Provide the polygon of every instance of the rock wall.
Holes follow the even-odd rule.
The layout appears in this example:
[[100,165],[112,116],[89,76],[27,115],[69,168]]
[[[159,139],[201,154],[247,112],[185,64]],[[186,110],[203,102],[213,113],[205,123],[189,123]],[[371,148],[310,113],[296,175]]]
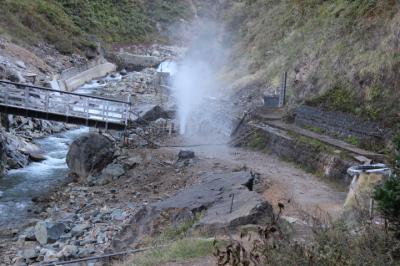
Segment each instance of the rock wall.
[[354,137],[366,142],[383,143],[386,135],[391,133],[377,123],[366,121],[351,115],[339,112],[325,111],[319,108],[307,106],[300,106],[295,111],[295,123],[300,126],[305,127],[312,127],[317,128],[329,134],[329,133],[346,138],[350,137]]
[[234,144],[237,146],[243,146],[263,150],[275,154],[284,159],[294,162],[307,171],[310,171],[331,180],[338,181],[339,183],[350,184],[351,180],[347,173],[347,169],[357,163],[356,161],[343,152],[321,144],[310,141],[309,143],[285,132],[277,129],[266,126],[262,128],[249,125],[244,125],[237,133],[238,136],[246,136]]

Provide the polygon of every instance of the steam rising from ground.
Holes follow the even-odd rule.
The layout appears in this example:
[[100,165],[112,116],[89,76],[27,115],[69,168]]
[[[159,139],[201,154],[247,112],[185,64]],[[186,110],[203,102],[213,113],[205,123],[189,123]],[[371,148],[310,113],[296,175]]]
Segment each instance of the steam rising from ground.
[[227,119],[221,119],[221,115],[219,101],[221,98],[220,89],[224,86],[218,76],[221,68],[226,62],[227,54],[227,50],[222,44],[222,34],[217,24],[203,21],[197,21],[193,27],[188,50],[185,56],[178,66],[177,72],[173,80],[173,86],[175,90],[175,96],[178,107],[178,114],[180,133],[188,137],[203,137],[202,140],[212,141],[223,136],[229,135],[230,123]]

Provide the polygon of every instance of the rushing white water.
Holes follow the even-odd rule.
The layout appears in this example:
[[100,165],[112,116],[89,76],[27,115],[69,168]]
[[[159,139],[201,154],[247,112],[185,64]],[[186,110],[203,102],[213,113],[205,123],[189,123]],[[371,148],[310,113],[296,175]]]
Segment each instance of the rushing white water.
[[113,73],[101,79],[97,80],[93,80],[83,85],[73,92],[83,94],[89,95],[87,94],[91,94],[97,89],[105,87],[109,85],[109,83],[116,82],[118,82],[122,80],[122,76],[118,73]]
[[69,145],[75,138],[89,130],[85,127],[46,137],[35,142],[46,152],[45,156],[46,160],[39,162],[32,163],[26,167],[21,169],[9,171],[5,176],[0,178],[0,226],[11,224],[26,216],[28,210],[32,204],[31,199],[33,197],[41,195],[56,185],[61,181],[67,177],[68,169],[65,160]]
[[166,60],[161,63],[157,69],[158,72],[168,73],[172,76],[173,76],[177,73],[177,69],[178,67],[176,62],[171,60]]

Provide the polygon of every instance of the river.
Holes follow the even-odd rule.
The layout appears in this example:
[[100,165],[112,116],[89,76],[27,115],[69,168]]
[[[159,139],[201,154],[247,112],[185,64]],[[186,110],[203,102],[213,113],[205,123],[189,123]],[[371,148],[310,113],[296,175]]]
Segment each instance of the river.
[[52,135],[35,141],[35,144],[39,145],[45,153],[46,160],[32,163],[24,168],[9,171],[4,177],[0,178],[0,228],[17,223],[27,217],[28,211],[32,206],[32,198],[44,194],[64,180],[68,173],[68,168],[66,162],[66,155],[68,151],[69,144],[76,138],[82,134],[88,132],[88,128],[82,127],[82,128],[71,130],[65,132]]

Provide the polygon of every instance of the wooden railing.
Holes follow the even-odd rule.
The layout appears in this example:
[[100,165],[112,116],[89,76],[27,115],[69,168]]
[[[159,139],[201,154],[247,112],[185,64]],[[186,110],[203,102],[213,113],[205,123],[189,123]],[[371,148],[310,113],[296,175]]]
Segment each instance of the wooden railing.
[[[68,117],[74,117],[94,121],[100,121],[106,128],[108,124],[118,124],[122,126],[127,126],[130,115],[131,103],[129,98],[127,102],[119,100],[73,93],[72,92],[60,91],[42,87],[0,80],[0,105],[7,107],[17,108],[26,110],[29,117],[29,111],[44,113]],[[71,118],[68,123],[74,123]]]

